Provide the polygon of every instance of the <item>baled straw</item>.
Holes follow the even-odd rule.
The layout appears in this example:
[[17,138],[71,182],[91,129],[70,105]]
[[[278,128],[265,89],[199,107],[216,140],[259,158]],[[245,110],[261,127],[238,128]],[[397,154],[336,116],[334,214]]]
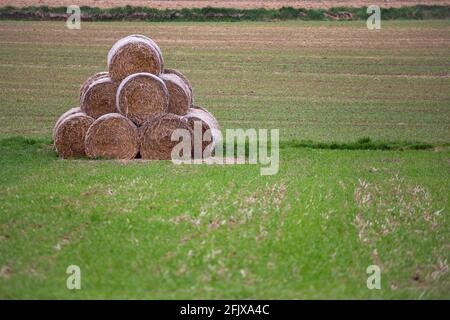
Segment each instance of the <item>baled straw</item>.
[[173,148],[180,142],[177,141],[172,141],[171,138],[175,129],[185,129],[189,134],[192,142],[192,131],[187,122],[187,120],[177,115],[168,113],[168,114],[157,115],[142,125],[139,129],[140,138],[141,142],[140,149],[142,159],[163,160],[170,160]]
[[100,72],[91,76],[84,82],[80,88],[79,93],[79,97],[80,103],[82,97],[86,91],[90,84],[99,79],[104,78],[109,76],[108,73],[109,72]]
[[154,48],[160,59],[161,63],[161,73],[163,69],[164,71],[164,61],[162,53],[160,48],[154,40],[149,37],[139,34],[133,34],[128,37],[132,37],[145,40],[146,42]]
[[150,119],[153,116],[160,113],[165,113],[168,111],[169,101],[169,95],[168,90],[164,82],[156,76],[149,73],[138,73],[129,76],[122,81],[117,91],[116,103],[118,111],[139,125]]
[[[194,151],[198,148],[197,150],[201,150],[201,156],[206,155],[212,155],[214,151],[216,145],[220,137],[219,126],[217,121],[212,114],[205,109],[206,108],[196,106],[196,108],[190,108],[186,116],[184,116],[194,133],[193,146],[194,144]],[[201,128],[201,132],[198,132],[194,129],[196,128],[195,124],[197,123],[198,128]],[[196,144],[201,144],[201,149],[196,146]],[[209,130],[209,136],[204,134]],[[205,151],[208,146],[210,146],[206,152]],[[193,155],[198,159],[198,155]],[[201,137],[197,136],[201,133]]]
[[153,40],[143,36],[133,36],[133,35],[121,39],[113,45],[108,54],[108,67],[110,76],[115,82],[119,82],[131,74],[145,72],[157,75],[161,73],[163,66],[162,55],[160,49]]
[[70,109],[61,115],[56,122],[54,126],[52,134],[53,140],[55,140],[55,136],[56,130],[59,125],[64,119],[73,114],[81,112],[81,110],[79,107],[75,107]]
[[167,69],[164,69],[163,73],[168,74],[175,74],[182,79],[185,84],[189,89],[191,98],[191,106],[194,102],[194,98],[193,89],[191,84],[187,77],[179,71],[175,69],[171,69],[165,68]]
[[189,89],[185,83],[182,78],[175,74],[161,74],[160,77],[165,83],[169,92],[169,112],[179,115],[185,115],[187,112],[191,104],[191,95]]
[[80,106],[83,112],[90,116],[94,118],[98,118],[105,114],[117,112],[116,107],[116,100],[117,84],[112,81],[109,77],[103,77],[92,82],[88,87],[82,97]]
[[139,151],[139,140],[138,131],[136,125],[128,119],[122,115],[117,113],[111,113],[102,116],[93,123],[86,134],[85,143],[86,153],[89,157],[94,158],[99,157],[111,159],[124,159],[126,160],[135,158]]
[[128,36],[121,39],[115,43],[111,49],[108,54],[108,64],[112,57],[115,53],[119,49],[124,45],[129,43],[133,41],[142,41],[153,48],[157,54],[161,62],[161,71],[164,70],[164,62],[162,53],[160,48],[154,40],[146,36],[139,34],[133,34]]
[[214,123],[213,122],[213,126],[219,128],[219,124],[214,115],[205,108],[204,107],[193,104],[191,107],[193,109],[197,109],[202,111],[206,113],[210,116]]
[[58,126],[55,133],[54,144],[56,151],[61,158],[80,157],[86,155],[85,148],[85,137],[89,128],[94,121],[95,120],[84,113],[80,112],[70,115],[62,120]]

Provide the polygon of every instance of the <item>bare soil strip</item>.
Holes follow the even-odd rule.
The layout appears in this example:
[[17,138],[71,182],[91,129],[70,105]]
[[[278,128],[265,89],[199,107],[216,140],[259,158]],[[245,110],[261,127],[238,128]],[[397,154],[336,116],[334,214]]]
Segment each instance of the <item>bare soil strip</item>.
[[[420,4],[433,5],[450,5],[450,0],[396,0],[384,1],[362,0],[304,0],[300,1],[296,0],[284,0],[280,1],[270,0],[266,1],[250,0],[240,1],[242,0],[214,0],[198,0],[194,1],[186,0],[164,0],[156,1],[134,0],[82,0],[75,3],[80,6],[86,6],[106,8],[126,6],[126,5],[148,7],[163,9],[198,8],[209,7],[237,8],[241,9],[258,8],[262,8],[271,9],[284,7],[325,9],[335,7],[360,7],[369,6],[375,4],[386,8],[391,7],[412,6]],[[45,5],[50,7],[67,6],[75,4],[73,0],[57,0],[53,1],[47,0],[0,0],[0,6],[11,6],[20,7]]]

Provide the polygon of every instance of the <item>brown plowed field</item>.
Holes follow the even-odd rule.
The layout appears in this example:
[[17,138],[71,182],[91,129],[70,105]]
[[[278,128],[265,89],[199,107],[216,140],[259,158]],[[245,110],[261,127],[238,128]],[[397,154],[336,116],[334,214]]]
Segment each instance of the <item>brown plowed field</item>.
[[374,4],[384,7],[390,7],[411,6],[419,4],[427,4],[450,5],[450,0],[386,0],[382,1],[366,0],[316,0],[294,1],[295,0],[270,1],[244,0],[246,1],[234,0],[218,1],[204,0],[191,1],[189,0],[170,0],[156,1],[134,0],[129,1],[119,0],[83,0],[79,1],[69,0],[57,0],[53,1],[45,0],[0,0],[0,6],[10,5],[20,7],[35,5],[62,6],[66,6],[75,4],[96,7],[113,7],[129,5],[138,6],[145,6],[159,8],[194,8],[209,7],[246,8],[279,8],[284,6],[312,8],[349,7],[357,7],[368,6]]

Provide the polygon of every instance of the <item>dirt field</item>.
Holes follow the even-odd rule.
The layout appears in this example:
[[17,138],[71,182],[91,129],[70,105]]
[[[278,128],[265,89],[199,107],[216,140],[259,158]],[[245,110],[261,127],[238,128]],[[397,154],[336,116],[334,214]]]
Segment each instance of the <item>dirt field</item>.
[[[113,7],[129,5],[138,6],[145,6],[159,8],[194,8],[209,7],[246,8],[279,8],[285,6],[311,8],[351,7],[359,7],[377,4],[382,7],[390,7],[411,6],[419,4],[425,4],[450,5],[450,0],[386,0],[382,1],[364,0],[307,0],[303,1],[287,0],[277,1],[273,0],[269,1],[247,0],[246,1],[234,0],[217,1],[205,0],[190,1],[188,0],[170,0],[156,1],[134,0],[80,0],[75,3],[79,5],[85,5],[95,7]],[[60,6],[66,6],[74,4],[74,0],[0,0],[0,6],[4,6],[9,5],[19,7],[37,5]]]

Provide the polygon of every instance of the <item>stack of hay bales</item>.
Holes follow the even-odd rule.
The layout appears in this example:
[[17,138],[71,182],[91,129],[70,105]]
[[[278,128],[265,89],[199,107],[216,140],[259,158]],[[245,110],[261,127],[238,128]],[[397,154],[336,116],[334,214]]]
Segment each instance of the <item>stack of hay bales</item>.
[[[140,158],[159,160],[171,159],[171,151],[178,141],[171,141],[172,132],[177,129],[184,129],[191,134],[191,141],[195,141],[193,135],[195,123],[199,123],[203,134],[208,130],[216,133],[219,128],[218,122],[212,114],[205,109],[194,105],[192,87],[187,78],[177,70],[164,68],[163,56],[159,47],[152,39],[141,35],[131,35],[117,41],[108,53],[108,72],[99,72],[88,78],[80,88],[79,99],[79,106],[68,110],[57,120],[53,132],[54,145],[59,157],[64,158],[88,156],[92,158],[127,159]],[[202,141],[202,151],[209,146],[213,147],[216,138],[213,133],[209,141]]]

